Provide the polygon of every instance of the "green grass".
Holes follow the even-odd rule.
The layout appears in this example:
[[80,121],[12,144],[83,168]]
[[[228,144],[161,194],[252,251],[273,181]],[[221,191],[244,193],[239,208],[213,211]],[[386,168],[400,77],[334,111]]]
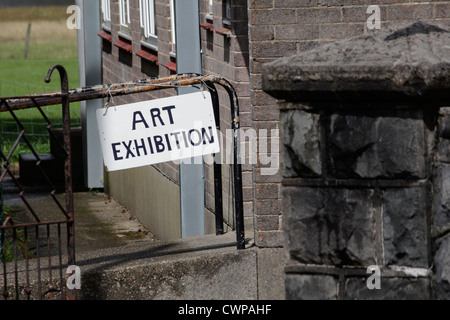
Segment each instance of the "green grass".
[[[47,84],[44,80],[50,67],[56,64],[64,66],[68,74],[70,88],[79,88],[76,31],[67,29],[66,22],[68,15],[65,7],[32,7],[28,8],[16,8],[0,10],[0,97],[6,97],[28,95],[60,90],[60,79],[57,70],[53,73],[51,83]],[[29,109],[14,112],[26,128],[26,135],[40,154],[50,151],[47,125],[38,110]],[[0,128],[2,151],[7,154],[17,136],[19,129],[9,112],[2,112],[0,116]],[[43,109],[55,128],[61,127],[61,106],[48,106]],[[72,103],[71,108],[72,126],[79,126],[80,120],[80,103]],[[20,153],[29,153],[28,147],[21,142],[11,161],[16,163]],[[28,53],[25,60],[25,47],[27,28],[31,22],[31,34]]]
[[69,81],[69,87],[78,87],[79,82],[78,65],[77,59],[0,59],[0,97],[16,96],[60,90],[59,74],[56,70],[52,76],[52,81],[47,84],[44,80],[50,67],[55,64],[61,64],[67,70]]
[[[51,65],[56,64],[60,64],[65,67],[69,77],[69,83],[75,86],[79,83],[78,70],[78,61],[73,59],[53,60],[25,60],[21,59],[7,60],[0,60],[0,97],[18,96],[60,90],[60,81],[58,72],[56,70],[52,76],[52,81],[48,84],[43,81]],[[14,112],[26,129],[26,134],[36,149],[37,153],[48,153],[50,149],[49,144],[49,137],[47,129],[47,124],[38,110],[34,109],[26,109]],[[5,153],[10,150],[19,132],[19,127],[12,117],[10,113],[3,111],[0,115],[0,120],[2,144],[2,149]],[[60,104],[54,106],[47,106],[42,108],[51,121],[54,128],[62,127],[62,113]],[[80,103],[71,103],[71,118],[72,126],[80,126]],[[20,153],[30,153],[28,146],[21,142],[11,161],[17,163]]]
[[66,12],[67,8],[66,6],[37,6],[33,7],[19,7],[5,8],[0,11],[0,21],[37,21],[42,20],[49,21],[56,20],[67,19],[68,15]]

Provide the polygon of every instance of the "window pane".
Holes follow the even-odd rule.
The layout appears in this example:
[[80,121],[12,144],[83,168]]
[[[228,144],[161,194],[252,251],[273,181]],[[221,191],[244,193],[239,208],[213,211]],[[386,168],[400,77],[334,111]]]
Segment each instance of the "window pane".
[[172,0],[170,0],[170,5],[171,21],[172,47],[172,51],[175,52],[176,50],[176,36],[175,31],[176,33],[175,26],[175,18],[174,1]]
[[154,8],[154,0],[140,0],[140,22],[143,32],[145,38],[147,38],[151,36],[156,37],[156,28]]
[[120,18],[120,24],[125,27],[129,27],[128,26],[131,22],[130,15],[129,0],[119,0]]
[[111,20],[110,11],[110,0],[102,0],[102,9],[103,19],[106,23],[107,22]]

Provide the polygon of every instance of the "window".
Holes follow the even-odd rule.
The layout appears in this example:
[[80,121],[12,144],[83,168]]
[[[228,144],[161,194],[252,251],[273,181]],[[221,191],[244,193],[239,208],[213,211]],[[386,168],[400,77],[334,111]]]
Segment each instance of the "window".
[[200,27],[210,32],[211,32],[214,30],[214,26],[213,21],[214,20],[213,15],[213,0],[208,0],[208,12],[206,15],[206,22],[200,24]]
[[172,46],[172,53],[173,55],[176,51],[176,38],[175,15],[174,0],[170,0],[170,5],[171,23],[171,28]]
[[101,3],[102,14],[103,20],[105,26],[110,27],[111,21],[110,1],[111,0],[102,0]]
[[212,19],[213,13],[213,0],[208,0],[209,2],[209,17],[210,15]]
[[145,41],[151,44],[157,48],[157,31],[156,26],[155,11],[154,0],[139,0],[140,10],[140,25],[142,29],[142,33]]
[[222,16],[223,14],[222,21],[223,27],[217,30],[216,29],[216,33],[220,34],[229,38],[231,37],[231,25],[232,15],[231,0],[223,0],[222,3]]
[[156,38],[156,26],[155,19],[154,0],[140,0],[140,25],[143,31],[144,38],[148,38],[152,36]]
[[129,1],[131,0],[119,0],[119,5],[120,21],[120,25],[123,27],[128,28],[131,23],[130,8]]
[[223,21],[224,24],[231,24],[232,15],[231,12],[231,0],[224,0],[224,9],[225,9]]

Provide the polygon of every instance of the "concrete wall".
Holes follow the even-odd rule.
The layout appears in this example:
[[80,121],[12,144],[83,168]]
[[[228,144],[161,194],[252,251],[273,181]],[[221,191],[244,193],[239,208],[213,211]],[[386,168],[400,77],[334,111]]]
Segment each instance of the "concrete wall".
[[[132,212],[144,226],[150,226],[152,232],[159,240],[167,240],[176,239],[181,237],[180,219],[180,206],[179,187],[166,176],[153,166],[149,166],[128,170],[123,170],[112,172],[106,175],[108,180],[106,183],[108,186],[107,193],[118,199],[120,203]],[[160,199],[156,200],[159,195]]]

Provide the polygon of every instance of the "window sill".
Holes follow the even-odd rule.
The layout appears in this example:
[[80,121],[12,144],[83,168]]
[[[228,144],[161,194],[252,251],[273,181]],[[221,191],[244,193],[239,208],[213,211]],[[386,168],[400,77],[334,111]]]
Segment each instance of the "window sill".
[[172,61],[165,65],[166,68],[173,72],[176,72],[177,71],[176,64],[176,63]]
[[230,27],[231,27],[231,19],[230,19],[226,18],[228,19],[223,19],[222,21],[223,25]]
[[225,36],[229,38],[231,37],[231,30],[227,28],[222,28],[215,31],[218,34]]
[[131,42],[132,40],[132,39],[131,35],[122,31],[119,31],[118,33],[119,37],[120,37]]
[[107,23],[103,23],[102,25],[102,29],[107,32],[111,33],[111,23],[109,22]]
[[98,36],[99,36],[103,39],[109,42],[112,42],[112,35],[109,33],[103,30],[99,32],[98,31]]
[[200,27],[208,31],[212,32],[214,30],[213,25],[213,23],[208,22],[204,22],[206,23],[200,24]]
[[141,50],[137,52],[136,51],[136,55],[142,58],[143,59],[156,64],[157,65],[159,65],[158,61],[158,57],[155,55],[145,50]]
[[118,41],[114,42],[114,45],[120,49],[121,49],[127,52],[131,53],[132,51],[132,47],[131,43],[129,43],[119,39]]
[[144,47],[154,51],[157,52],[158,50],[158,46],[150,43],[144,40],[142,40],[141,42],[140,40],[140,45]]

